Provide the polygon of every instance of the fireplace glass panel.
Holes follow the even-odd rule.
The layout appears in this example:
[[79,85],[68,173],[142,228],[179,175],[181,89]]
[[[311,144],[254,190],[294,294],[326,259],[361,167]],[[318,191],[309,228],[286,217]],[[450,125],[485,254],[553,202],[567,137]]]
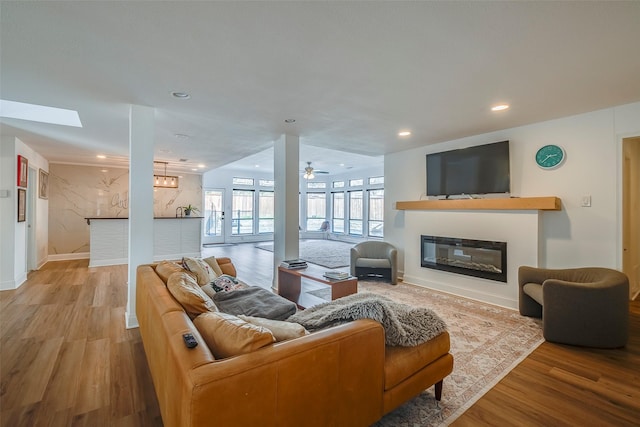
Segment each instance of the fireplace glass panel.
[[487,241],[434,236],[421,236],[421,263],[422,267],[430,268],[505,282],[507,281],[506,266],[506,242]]

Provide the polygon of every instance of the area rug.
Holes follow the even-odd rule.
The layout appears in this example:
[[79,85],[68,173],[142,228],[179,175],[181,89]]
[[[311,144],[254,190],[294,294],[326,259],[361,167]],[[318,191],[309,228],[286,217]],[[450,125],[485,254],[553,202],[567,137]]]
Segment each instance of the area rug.
[[435,400],[433,386],[416,397],[385,416],[373,426],[380,427],[403,427],[446,426],[450,424],[543,342],[541,321],[522,316],[516,311],[459,297],[413,285],[401,283],[395,286],[383,281],[359,281],[359,291],[376,293],[407,304],[423,306],[433,309],[447,324],[451,339],[451,353],[454,357],[454,368],[452,374],[444,379],[442,399],[439,403]]
[[[316,240],[310,239],[308,240],[300,240],[299,245],[299,258],[311,263],[319,265],[328,268],[336,268],[350,266],[350,250],[353,244],[334,240]],[[273,242],[258,243],[254,247],[273,252]]]

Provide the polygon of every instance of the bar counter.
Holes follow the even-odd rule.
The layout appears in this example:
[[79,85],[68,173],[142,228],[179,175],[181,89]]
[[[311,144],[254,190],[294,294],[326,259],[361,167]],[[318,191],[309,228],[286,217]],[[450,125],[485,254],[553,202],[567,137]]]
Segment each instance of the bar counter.
[[[185,256],[200,257],[201,253],[202,217],[196,216],[185,216],[181,217],[154,217],[154,261],[169,259],[179,259]],[[90,258],[89,267],[124,264],[128,263],[128,228],[129,222],[127,217],[89,217],[85,219],[90,227]]]

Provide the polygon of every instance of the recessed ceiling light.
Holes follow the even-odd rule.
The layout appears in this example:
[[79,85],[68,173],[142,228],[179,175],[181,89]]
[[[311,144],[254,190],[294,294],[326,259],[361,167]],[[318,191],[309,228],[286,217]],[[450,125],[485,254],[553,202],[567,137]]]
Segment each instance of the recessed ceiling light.
[[98,154],[100,155],[96,155],[97,158],[102,159],[106,159],[106,155]]
[[501,111],[509,109],[511,107],[507,104],[499,104],[501,105],[497,105],[491,108],[492,111]]
[[174,137],[181,140],[186,140],[190,138],[190,136],[185,134],[176,133],[175,135],[174,133]]
[[198,164],[198,168],[203,168],[206,166],[203,164]]
[[101,172],[108,172],[108,170],[106,169],[102,169]]
[[409,131],[400,131],[399,133],[398,131],[398,136],[410,136],[411,134],[411,132]]
[[284,122],[289,124],[294,123],[297,121],[294,119],[285,119]]
[[185,92],[177,91],[172,91],[171,94],[174,97],[180,99],[188,99],[192,96],[191,95]]
[[12,101],[0,99],[0,117],[17,119],[68,126],[79,127],[83,127],[77,111],[53,107]]
[[199,169],[195,168],[190,169],[193,171],[197,171]]
[[261,166],[258,164],[253,165],[256,167],[254,168],[258,168]]

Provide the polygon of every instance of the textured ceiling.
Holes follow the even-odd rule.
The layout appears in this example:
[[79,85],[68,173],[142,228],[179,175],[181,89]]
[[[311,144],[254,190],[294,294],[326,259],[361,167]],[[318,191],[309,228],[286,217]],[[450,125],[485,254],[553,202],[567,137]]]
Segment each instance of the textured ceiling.
[[[52,162],[126,164],[128,154],[128,110],[131,103],[156,107],[155,157],[186,169],[203,162],[208,170],[268,150],[283,133],[299,135],[303,146],[340,151],[321,156],[324,170],[337,167],[333,163],[379,161],[383,154],[491,131],[623,104],[640,100],[640,2],[0,2],[0,98],[78,110],[84,128],[1,119],[2,135],[17,136]],[[502,101],[513,107],[502,113],[492,113],[489,107]],[[177,100],[169,92],[183,91],[192,95],[188,100]],[[397,131],[405,129],[413,131],[409,138],[398,138]],[[108,159],[97,160],[95,154],[104,153]],[[300,162],[321,160],[302,157]]]

